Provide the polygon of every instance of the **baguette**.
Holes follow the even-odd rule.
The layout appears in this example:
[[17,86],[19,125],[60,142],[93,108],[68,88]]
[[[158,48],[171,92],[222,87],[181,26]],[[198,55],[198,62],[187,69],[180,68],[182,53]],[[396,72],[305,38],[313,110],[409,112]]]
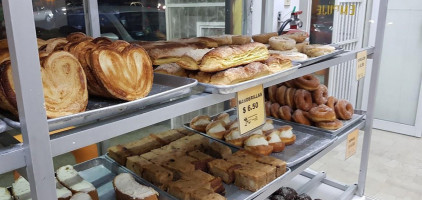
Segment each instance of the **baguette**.
[[242,45],[238,45],[219,47],[212,50],[205,54],[199,67],[200,70],[206,72],[215,72],[238,66],[250,63],[256,61],[262,61],[268,59],[269,55],[268,49],[263,44],[254,42],[256,43],[251,43]]
[[181,57],[177,62],[178,65],[183,68],[189,70],[199,70],[199,66],[202,60],[203,56],[211,50],[212,49],[195,49],[188,51],[184,54]]
[[271,74],[272,73],[269,67],[266,65],[262,63],[258,62],[253,62],[243,67],[239,67],[233,68],[220,72],[217,73],[211,77],[210,84],[219,85],[230,85],[250,80],[256,78]]
[[173,63],[169,63],[167,64],[163,64],[157,67],[154,71],[156,73],[171,75],[176,76],[183,77],[187,77],[187,74],[184,68],[182,68],[179,64]]
[[98,194],[96,189],[93,184],[89,182],[84,180],[78,173],[71,165],[67,165],[61,167],[56,171],[57,179],[61,184],[67,188],[74,194],[80,192],[89,194],[92,199],[95,200],[99,200]]
[[132,175],[128,173],[122,173],[118,175],[113,179],[113,185],[116,195],[116,199],[123,200],[158,200],[158,192],[151,188],[140,184],[136,182]]

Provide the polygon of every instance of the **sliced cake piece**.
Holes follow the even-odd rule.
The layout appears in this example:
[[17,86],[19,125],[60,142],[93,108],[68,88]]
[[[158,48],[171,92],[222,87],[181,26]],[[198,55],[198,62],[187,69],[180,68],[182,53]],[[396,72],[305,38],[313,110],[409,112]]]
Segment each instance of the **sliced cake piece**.
[[56,192],[58,199],[59,200],[69,200],[72,196],[72,192],[61,184],[59,183],[57,179],[55,179],[56,183]]
[[108,154],[110,157],[121,165],[125,165],[126,163],[126,158],[132,155],[132,153],[126,148],[122,145],[115,145],[117,146],[113,146],[107,149],[108,153]]
[[234,172],[235,169],[241,168],[241,165],[231,163],[222,159],[217,159],[208,163],[209,170],[212,175],[219,177],[226,183],[229,184],[233,182],[235,177]]
[[191,195],[191,200],[225,200],[227,199],[223,196],[210,190],[201,188],[202,189],[195,190]]
[[225,187],[224,189],[223,183],[220,177],[215,177],[211,175],[200,170],[196,170],[192,172],[190,172],[187,174],[183,174],[181,178],[183,180],[197,180],[201,181],[201,183],[202,187],[217,193],[223,194],[225,191]]
[[150,164],[150,165],[145,166],[143,170],[142,177],[143,178],[158,187],[164,190],[166,190],[168,185],[173,179],[173,172],[158,165],[154,164]]
[[209,162],[215,159],[213,157],[198,150],[196,150],[194,151],[188,152],[188,155],[193,158],[198,159],[197,163],[198,163],[197,165],[201,171],[208,172],[208,162]]
[[146,166],[153,163],[139,156],[132,156],[127,158],[126,167],[130,170],[136,174],[141,177],[143,172],[144,166]]
[[205,144],[204,151],[207,155],[208,154],[213,157],[218,158],[226,158],[232,154],[232,150],[227,146],[218,142],[213,142],[206,145]]
[[13,199],[8,189],[6,188],[0,187],[0,200],[13,200]]
[[276,167],[276,176],[278,177],[285,173],[286,171],[286,162],[282,160],[269,156],[265,156],[257,159],[257,162],[269,165]]
[[160,143],[156,138],[149,136],[136,141],[134,141],[124,145],[132,154],[133,155],[139,155],[150,151],[157,148],[159,148],[164,145]]
[[182,200],[191,200],[191,195],[194,191],[199,189],[203,187],[202,186],[201,183],[195,180],[179,180],[177,181],[169,183],[168,192],[169,193],[175,197]]
[[19,177],[12,185],[12,192],[15,199],[24,200],[31,200],[30,188],[30,184],[29,183],[25,178],[21,177]]
[[174,177],[176,180],[180,178],[182,174],[185,174],[193,171],[197,169],[196,164],[197,162],[198,164],[198,160],[192,157],[188,156],[183,156],[178,158],[172,159],[170,160],[161,164],[163,167],[173,172],[174,176]]
[[89,182],[84,180],[74,168],[70,165],[66,165],[59,168],[56,172],[57,178],[60,183],[71,191],[73,194],[78,193],[86,193],[90,195],[93,200],[97,200],[99,199],[97,191],[93,184]]
[[266,185],[267,181],[267,175],[264,171],[259,171],[251,167],[246,167],[244,166],[242,167],[234,170],[235,180],[234,184],[239,187],[250,191],[254,192]]
[[135,179],[130,174],[126,173],[122,173],[118,175],[113,179],[113,183],[114,189],[116,193],[116,199],[123,200],[158,200],[158,196],[159,194],[153,189],[149,187],[142,185],[135,181]]
[[91,196],[85,193],[77,193],[73,195],[70,199],[71,200],[92,200]]
[[154,137],[160,142],[165,145],[166,145],[176,140],[185,136],[186,135],[184,135],[180,133],[176,130],[170,130],[155,134],[151,134],[152,137]]

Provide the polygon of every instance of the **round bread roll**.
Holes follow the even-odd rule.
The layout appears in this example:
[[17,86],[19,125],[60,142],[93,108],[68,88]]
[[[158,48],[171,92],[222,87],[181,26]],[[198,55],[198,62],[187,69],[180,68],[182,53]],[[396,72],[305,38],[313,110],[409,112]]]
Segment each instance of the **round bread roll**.
[[288,37],[284,36],[274,36],[269,39],[269,43],[271,48],[277,50],[283,51],[287,50],[291,50],[291,49],[295,48],[296,41]]
[[297,51],[303,53],[303,47],[310,44],[309,43],[308,41],[303,41],[305,42],[298,43],[297,42],[295,46],[297,50]]
[[305,54],[297,52],[287,51],[283,51],[269,50],[269,53],[272,54],[276,54],[280,55],[285,58],[289,59],[293,61],[303,61],[308,59],[308,56]]
[[276,32],[272,32],[270,33],[266,33],[255,35],[252,36],[253,41],[256,42],[262,43],[264,44],[268,44],[270,38],[274,36],[278,36],[278,33]]
[[304,53],[310,57],[316,57],[328,54],[334,51],[335,49],[334,47],[327,45],[315,44],[311,44],[313,45],[307,45],[303,47],[303,53]]
[[298,43],[300,43],[306,40],[309,36],[307,32],[298,30],[291,30],[286,33],[282,35],[285,36],[286,36],[290,38],[295,40]]

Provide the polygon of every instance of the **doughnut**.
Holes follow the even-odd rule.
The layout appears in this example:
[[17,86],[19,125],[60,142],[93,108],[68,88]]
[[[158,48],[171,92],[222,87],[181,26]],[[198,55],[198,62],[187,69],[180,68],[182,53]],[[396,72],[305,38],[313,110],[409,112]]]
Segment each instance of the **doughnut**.
[[297,109],[300,109],[304,111],[309,111],[312,107],[312,96],[310,92],[306,90],[302,89],[297,89],[294,96],[294,101]]
[[281,106],[286,105],[285,100],[285,95],[287,88],[287,87],[283,85],[281,86],[277,89],[276,96],[276,102],[278,102]]
[[334,110],[335,109],[334,106],[336,104],[337,100],[335,97],[331,96],[330,95],[327,99],[326,105]]
[[334,107],[335,109],[334,108],[337,117],[340,119],[344,120],[348,120],[352,118],[354,111],[352,104],[346,100],[342,99],[340,100],[338,100]]
[[275,50],[283,51],[287,50],[291,50],[291,49],[295,48],[296,42],[296,41],[288,37],[284,36],[274,36],[269,39],[269,41],[270,47]]
[[279,108],[279,114],[278,112],[280,119],[282,119],[287,121],[291,121],[292,113],[292,109],[288,106],[284,105]]
[[317,107],[319,105],[313,102],[312,104],[312,108],[315,107]]
[[307,125],[311,125],[311,123],[308,118],[307,118],[302,110],[298,109],[295,111],[294,112],[292,116],[293,121],[295,121],[297,123]]
[[323,104],[313,108],[309,111],[309,116],[312,121],[314,122],[329,121],[333,121],[336,119],[336,115],[333,109]]
[[271,111],[271,116],[278,119],[280,118],[278,115],[278,111],[280,107],[281,106],[277,103],[273,103],[271,106],[270,111],[271,109],[270,113]]
[[294,79],[284,82],[284,85],[286,85],[286,87],[294,88],[295,87],[294,83]]
[[270,101],[266,101],[265,104],[265,109],[266,115],[267,117],[271,116],[271,102]]
[[313,75],[309,74],[310,75],[307,75],[294,79],[295,80],[294,83],[297,88],[304,89],[310,91],[318,90],[317,89],[320,84],[319,81],[319,79]]
[[288,88],[286,91],[285,101],[286,105],[288,105],[290,108],[295,109],[294,95],[296,91],[296,89],[292,88]]
[[325,85],[321,84],[320,84],[316,90],[312,92],[313,101],[319,105],[321,104],[325,104],[327,102],[328,98],[328,89]]
[[271,86],[268,88],[268,95],[269,99],[272,103],[276,103],[277,102],[276,99],[277,86],[275,85]]
[[317,127],[329,130],[336,130],[342,127],[343,125],[343,124],[340,120],[336,119],[334,121],[324,122],[316,122],[316,125]]

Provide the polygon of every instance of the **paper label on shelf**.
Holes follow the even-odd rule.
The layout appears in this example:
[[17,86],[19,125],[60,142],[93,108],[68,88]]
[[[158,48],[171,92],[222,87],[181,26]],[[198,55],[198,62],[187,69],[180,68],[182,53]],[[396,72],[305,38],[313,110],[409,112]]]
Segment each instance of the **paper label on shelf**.
[[290,6],[291,4],[291,0],[284,0],[284,5],[286,6]]
[[346,154],[345,158],[346,160],[350,157],[354,155],[356,152],[358,140],[359,133],[359,129],[356,129],[348,135],[347,139],[346,150]]
[[359,80],[365,76],[366,72],[367,53],[367,52],[365,49],[364,51],[358,52],[357,55],[357,67],[356,76],[357,80]]
[[239,124],[239,129],[241,134],[247,133],[247,132],[252,130],[264,124],[265,120],[264,97],[263,85],[259,85],[254,87],[246,89],[242,91],[237,92],[236,98],[238,107],[237,111]]

